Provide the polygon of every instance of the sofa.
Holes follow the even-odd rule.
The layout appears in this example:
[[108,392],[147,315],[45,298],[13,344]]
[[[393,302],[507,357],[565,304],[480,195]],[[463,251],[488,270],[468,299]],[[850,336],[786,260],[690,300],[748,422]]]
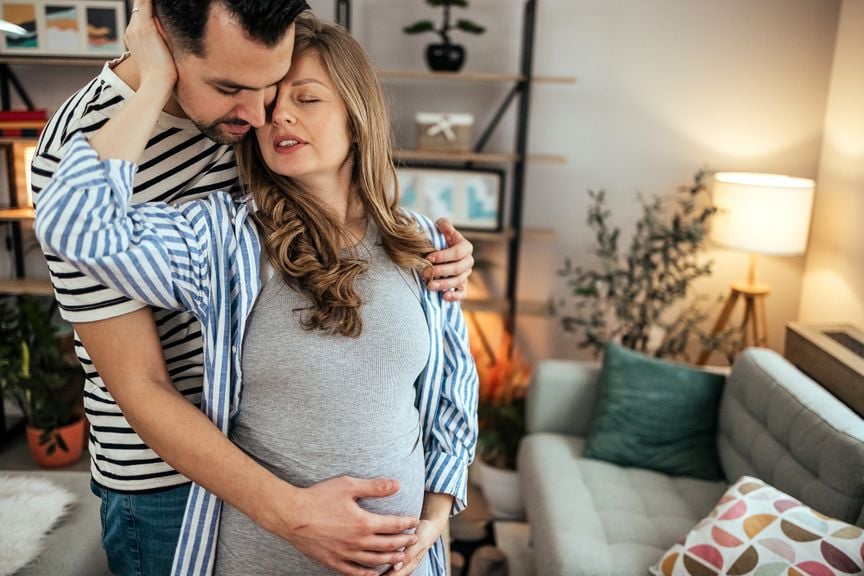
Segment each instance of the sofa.
[[537,366],[527,402],[527,434],[520,447],[518,465],[526,514],[530,527],[537,576],[645,576],[666,551],[711,511],[730,484],[743,475],[756,476],[823,514],[864,527],[864,420],[774,351],[753,348],[746,350],[735,362],[723,386],[718,417],[716,446],[725,481],[710,481],[668,475],[581,457],[597,394],[598,365],[571,361],[543,361]]

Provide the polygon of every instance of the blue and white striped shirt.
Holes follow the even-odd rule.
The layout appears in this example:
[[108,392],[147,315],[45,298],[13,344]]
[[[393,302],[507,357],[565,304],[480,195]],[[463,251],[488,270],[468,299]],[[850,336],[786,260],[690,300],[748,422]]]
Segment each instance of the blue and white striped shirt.
[[[238,411],[241,386],[241,347],[247,320],[260,289],[260,241],[245,200],[236,200],[223,191],[175,208],[165,203],[129,205],[136,166],[128,161],[112,159],[102,161],[81,134],[75,136],[50,185],[41,192],[36,210],[35,232],[44,246],[91,277],[136,299],[161,308],[190,310],[202,323],[205,374],[201,408],[226,436],[231,418]],[[474,456],[477,434],[477,372],[469,350],[466,328],[459,305],[445,301],[439,292],[423,291],[422,303],[431,342],[429,362],[416,383],[426,465],[426,491],[454,495],[454,514],[466,506],[467,469]],[[217,497],[193,483],[174,560],[174,575],[204,575],[212,573],[221,505]],[[413,215],[438,250],[447,243],[429,219]],[[445,575],[443,544],[440,538],[429,553],[435,575]]]

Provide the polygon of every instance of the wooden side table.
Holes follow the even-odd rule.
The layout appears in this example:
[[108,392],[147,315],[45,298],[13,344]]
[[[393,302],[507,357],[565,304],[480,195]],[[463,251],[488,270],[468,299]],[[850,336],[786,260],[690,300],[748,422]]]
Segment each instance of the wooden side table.
[[848,324],[835,324],[813,325],[789,322],[786,329],[785,357],[857,413],[864,417],[864,331]]

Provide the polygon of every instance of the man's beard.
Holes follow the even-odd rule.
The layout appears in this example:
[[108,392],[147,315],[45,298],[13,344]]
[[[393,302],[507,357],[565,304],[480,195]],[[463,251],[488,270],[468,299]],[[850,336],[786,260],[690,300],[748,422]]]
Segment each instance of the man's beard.
[[209,124],[202,123],[192,120],[197,129],[208,138],[217,143],[223,145],[233,145],[239,143],[245,138],[247,134],[236,134],[226,133],[220,130],[220,126],[228,124],[240,126],[245,126],[249,124],[242,120],[235,118],[222,118]]

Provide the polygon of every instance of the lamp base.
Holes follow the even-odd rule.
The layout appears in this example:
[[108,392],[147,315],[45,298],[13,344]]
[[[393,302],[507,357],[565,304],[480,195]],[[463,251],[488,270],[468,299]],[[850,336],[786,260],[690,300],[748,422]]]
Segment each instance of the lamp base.
[[[730,294],[725,301],[717,320],[710,334],[711,338],[718,335],[727,325],[738,300],[743,297],[745,308],[741,329],[744,335],[746,346],[765,346],[767,342],[767,324],[765,310],[765,299],[770,292],[770,285],[756,282],[746,283],[735,282],[731,286]],[[696,365],[705,365],[713,350],[705,348],[697,359]]]

